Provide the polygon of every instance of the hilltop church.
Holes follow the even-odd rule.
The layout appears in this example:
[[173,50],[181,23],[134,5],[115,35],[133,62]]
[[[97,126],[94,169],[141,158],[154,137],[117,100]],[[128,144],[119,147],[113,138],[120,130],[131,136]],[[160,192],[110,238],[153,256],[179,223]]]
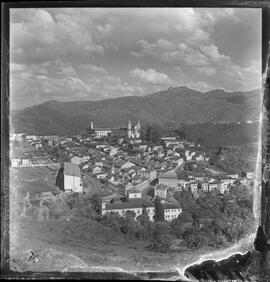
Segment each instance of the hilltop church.
[[94,124],[92,121],[90,124],[90,129],[94,131],[96,136],[96,138],[108,137],[110,135],[112,136],[125,137],[127,138],[129,143],[132,144],[137,144],[142,142],[141,138],[140,140],[141,134],[141,125],[139,120],[134,126],[133,126],[130,120],[129,119],[127,126],[128,127],[116,128],[94,128]]

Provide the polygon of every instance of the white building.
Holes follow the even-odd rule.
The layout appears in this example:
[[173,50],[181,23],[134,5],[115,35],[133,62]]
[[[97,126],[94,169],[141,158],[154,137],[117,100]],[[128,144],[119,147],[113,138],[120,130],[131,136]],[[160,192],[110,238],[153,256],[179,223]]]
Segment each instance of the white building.
[[14,167],[20,167],[21,165],[21,159],[19,158],[12,158],[11,161],[11,166]]
[[131,199],[136,199],[141,198],[141,191],[140,191],[136,189],[132,189],[127,192],[128,194],[128,198]]
[[181,214],[182,210],[180,206],[176,204],[170,203],[165,203],[163,204],[164,212],[164,219],[167,221],[172,221],[174,219],[179,218],[177,217]]
[[159,184],[160,184],[173,188],[177,188],[178,186],[179,181],[176,173],[174,172],[169,171],[169,172],[164,173],[164,174],[159,176]]
[[140,215],[142,214],[144,208],[145,208],[148,214],[150,221],[154,221],[155,209],[154,205],[153,203],[143,199],[130,199],[129,201],[125,202],[108,203],[102,202],[102,215],[104,215],[111,212],[118,213],[119,215],[124,217],[126,212],[129,211],[133,211],[135,214],[135,219]]
[[73,156],[75,157],[71,158],[71,163],[78,164],[79,165],[82,161],[83,160],[79,157],[77,156]]
[[128,139],[140,139],[141,129],[140,121],[137,122],[137,125],[136,123],[132,129],[132,124],[130,120],[128,122],[127,131],[127,135]]
[[192,182],[194,183],[190,183],[190,189],[192,193],[196,193],[198,190],[198,183],[196,182]]
[[81,193],[83,192],[83,188],[81,180],[81,175],[79,166],[77,164],[65,162],[64,165],[64,190],[67,192],[76,192]]
[[97,129],[93,129],[95,130],[96,138],[108,137],[108,136],[112,134],[112,129],[110,128],[95,128]]
[[160,184],[161,185],[156,185],[154,188],[154,197],[158,197],[157,196],[161,198],[167,198],[167,190],[168,190],[167,186]]

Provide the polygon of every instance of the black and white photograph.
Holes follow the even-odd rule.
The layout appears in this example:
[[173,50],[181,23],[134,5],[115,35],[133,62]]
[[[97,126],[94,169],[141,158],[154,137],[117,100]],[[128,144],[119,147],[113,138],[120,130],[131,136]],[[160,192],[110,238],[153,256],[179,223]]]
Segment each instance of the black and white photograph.
[[[182,281],[269,281],[269,251],[266,265],[262,263],[254,239],[260,237],[269,249],[270,231],[262,226],[261,204],[263,105],[262,43],[262,8],[240,7],[48,7],[18,8],[9,9],[9,241],[9,268],[16,273],[76,273],[78,278],[87,273],[101,274],[98,279],[111,278],[120,273],[131,279],[166,279]],[[210,271],[198,272],[194,267],[204,265],[207,260]],[[270,214],[262,216],[270,224]]]

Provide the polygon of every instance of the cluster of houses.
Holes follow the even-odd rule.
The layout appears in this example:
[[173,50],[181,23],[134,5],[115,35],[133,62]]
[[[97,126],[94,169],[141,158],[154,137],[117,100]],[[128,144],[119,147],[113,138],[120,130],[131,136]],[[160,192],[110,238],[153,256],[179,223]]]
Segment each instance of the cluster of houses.
[[[145,209],[148,213],[150,220],[154,220],[155,206],[153,201],[156,197],[160,197],[164,210],[164,219],[170,221],[178,217],[182,210],[178,203],[171,196],[175,191],[190,190],[195,197],[199,197],[200,193],[215,191],[224,194],[237,180],[244,184],[253,179],[253,172],[248,172],[245,178],[236,174],[214,172],[214,168],[209,169],[209,155],[198,145],[193,142],[172,137],[163,137],[159,145],[143,141],[140,135],[140,122],[136,123],[134,128],[129,120],[126,130],[126,137],[123,137],[123,129],[116,142],[107,138],[110,132],[106,129],[98,128],[93,137],[78,135],[71,137],[48,136],[22,135],[13,136],[14,140],[21,142],[25,140],[34,147],[40,155],[43,151],[42,147],[37,149],[36,144],[55,146],[65,151],[69,157],[69,161],[64,163],[58,176],[58,187],[65,192],[73,192],[77,193],[90,192],[82,179],[91,178],[108,188],[109,195],[102,197],[101,210],[102,215],[111,212],[116,212],[123,216],[127,210],[135,211],[136,217],[142,214]],[[13,156],[11,166],[26,166],[33,162],[34,157],[29,153],[17,157]],[[149,196],[146,191],[153,190],[153,194]],[[94,131],[93,122],[89,127]],[[28,154],[28,160],[23,157]]]

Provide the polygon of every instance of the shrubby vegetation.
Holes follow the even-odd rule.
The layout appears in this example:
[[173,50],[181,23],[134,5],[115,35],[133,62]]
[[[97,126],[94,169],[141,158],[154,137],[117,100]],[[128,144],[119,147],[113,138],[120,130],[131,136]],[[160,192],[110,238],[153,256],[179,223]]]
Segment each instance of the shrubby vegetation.
[[157,212],[154,223],[150,221],[148,214],[144,207],[143,212],[135,221],[135,213],[131,211],[127,211],[123,217],[116,213],[109,213],[96,219],[101,223],[117,232],[124,234],[131,240],[141,240],[147,242],[147,246],[153,250],[160,252],[166,252],[171,248],[174,239],[181,239],[184,245],[191,249],[196,249],[206,247],[211,247],[216,248],[228,246],[242,238],[247,234],[253,232],[254,221],[252,213],[252,196],[247,190],[245,186],[238,185],[231,188],[230,192],[226,194],[210,193],[204,193],[198,198],[194,198],[190,191],[175,192],[174,196],[179,202],[182,207],[183,211],[179,217],[170,222],[164,221],[163,210],[160,200],[157,198],[155,202],[155,208]]
[[[179,218],[174,220],[171,225],[175,235],[179,238],[183,238],[189,248],[199,248],[204,246],[221,247],[229,245],[237,241],[247,234],[253,231],[254,220],[252,212],[252,195],[247,192],[247,188],[243,186],[233,186],[228,194],[208,193],[202,194],[199,198],[195,199],[190,191],[184,191],[175,193],[175,197],[181,204],[183,208],[183,211]],[[187,223],[191,223],[191,227],[184,231],[180,227]]]
[[243,170],[250,170],[249,164],[244,161],[244,158],[239,150],[232,148],[227,148],[219,147],[216,151],[212,152],[209,161],[210,164],[215,166],[225,171],[233,173],[237,173],[242,174]]

